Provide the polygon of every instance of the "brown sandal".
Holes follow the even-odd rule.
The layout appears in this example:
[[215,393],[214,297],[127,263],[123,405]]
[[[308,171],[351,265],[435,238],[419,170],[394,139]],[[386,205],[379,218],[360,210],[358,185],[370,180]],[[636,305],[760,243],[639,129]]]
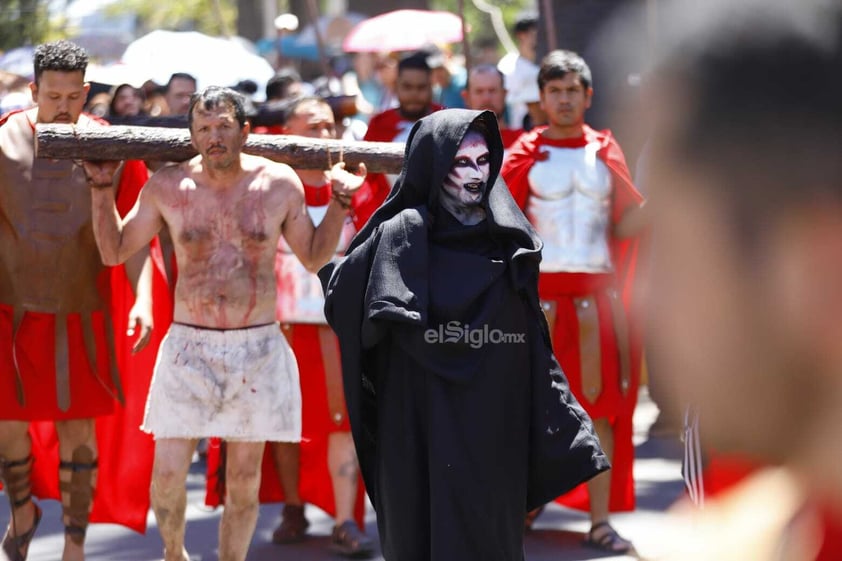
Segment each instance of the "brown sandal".
[[368,558],[372,556],[374,551],[374,544],[373,540],[360,531],[355,523],[349,520],[338,526],[334,527],[331,537],[330,546],[330,550],[341,555],[352,558]]
[[[620,536],[618,532],[605,520],[592,526],[584,541],[584,545],[604,552],[616,554],[623,554],[632,553],[634,549],[633,543]],[[601,528],[606,528],[597,539],[595,536],[595,531]]]
[[304,505],[284,505],[282,512],[282,519],[280,524],[273,533],[272,538],[273,543],[282,545],[300,542],[306,538],[306,532],[310,524],[304,515]]
[[16,536],[11,535],[13,523],[10,525],[0,545],[1,550],[10,561],[26,561],[28,553],[28,548],[33,538],[42,517],[42,511],[40,507],[33,502],[35,510],[35,515],[32,527],[28,531],[23,534]]
[[[0,549],[9,561],[25,561],[28,554],[28,548],[33,538],[42,516],[42,510],[32,500],[29,477],[31,471],[32,455],[20,460],[12,461],[0,460],[0,477],[4,484],[11,508],[11,518],[10,523],[0,545]],[[19,535],[11,535],[17,533],[14,511],[27,503],[31,501],[35,510],[32,527],[24,533]],[[15,473],[10,472],[12,468],[25,468]]]

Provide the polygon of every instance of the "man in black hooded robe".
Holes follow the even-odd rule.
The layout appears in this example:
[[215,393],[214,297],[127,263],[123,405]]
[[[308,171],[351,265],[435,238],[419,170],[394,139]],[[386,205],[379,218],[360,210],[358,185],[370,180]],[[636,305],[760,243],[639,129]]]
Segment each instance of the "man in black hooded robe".
[[[522,561],[525,513],[609,468],[589,418],[569,391],[567,382],[552,353],[547,324],[538,302],[537,283],[541,242],[502,182],[496,182],[504,153],[495,115],[491,113],[456,109],[436,112],[416,123],[408,139],[403,170],[388,199],[353,240],[345,258],[327,266],[319,273],[326,287],[325,315],[339,337],[349,417],[365,483],[375,509],[384,557],[391,561]],[[477,198],[474,204],[455,203],[443,186],[459,166],[476,166],[483,165],[482,179],[468,185]],[[479,159],[462,158],[467,135],[488,149]]]

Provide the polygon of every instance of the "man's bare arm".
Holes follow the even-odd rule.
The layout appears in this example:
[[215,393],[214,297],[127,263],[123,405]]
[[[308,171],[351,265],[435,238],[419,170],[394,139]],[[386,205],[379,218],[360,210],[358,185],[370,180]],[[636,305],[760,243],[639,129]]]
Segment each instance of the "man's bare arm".
[[344,169],[344,163],[337,163],[330,172],[333,195],[325,216],[318,228],[314,228],[304,203],[303,191],[296,191],[296,196],[282,227],[282,232],[291,249],[308,271],[316,272],[334,256],[339,241],[345,218],[350,211],[351,198],[363,183],[366,173],[365,164],[360,164],[357,174],[352,174]]
[[125,218],[121,220],[116,208],[115,197],[115,190],[113,186],[113,166],[106,163],[99,164],[90,162],[84,162],[85,170],[91,188],[93,227],[94,233],[103,263],[109,266],[114,266],[122,263],[150,242],[163,225],[163,219],[150,192],[155,189],[156,176],[150,179],[142,190],[135,205]]
[[148,344],[154,324],[152,309],[152,287],[153,265],[148,246],[137,252],[126,261],[125,266],[126,273],[135,295],[135,302],[129,312],[127,336],[132,337],[138,331],[138,336],[132,348],[133,353],[140,351]]

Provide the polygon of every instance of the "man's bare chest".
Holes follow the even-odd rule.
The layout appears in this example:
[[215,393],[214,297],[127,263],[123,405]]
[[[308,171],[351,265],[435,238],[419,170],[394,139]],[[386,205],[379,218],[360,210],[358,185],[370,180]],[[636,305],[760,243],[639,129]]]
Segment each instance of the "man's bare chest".
[[261,193],[248,193],[238,196],[229,196],[223,197],[198,193],[194,191],[171,199],[162,211],[175,245],[199,257],[224,249],[228,250],[235,249],[250,253],[261,252],[267,249],[274,251],[280,231],[279,219],[266,206],[272,203]]

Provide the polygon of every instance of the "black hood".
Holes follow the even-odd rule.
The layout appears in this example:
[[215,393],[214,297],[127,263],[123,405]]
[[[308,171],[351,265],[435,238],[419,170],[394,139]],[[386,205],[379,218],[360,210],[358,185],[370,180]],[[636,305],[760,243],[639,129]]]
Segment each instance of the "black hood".
[[509,241],[513,250],[509,257],[529,256],[537,261],[540,257],[542,242],[512,198],[508,188],[499,176],[502,165],[504,149],[496,117],[492,112],[461,109],[447,109],[432,113],[415,123],[407,140],[403,168],[387,199],[352,241],[348,253],[369,238],[378,226],[407,208],[426,207],[433,214],[438,210],[440,189],[451,168],[456,153],[470,126],[475,122],[485,129],[490,159],[490,172],[483,204],[486,211],[486,220],[490,235],[501,242]]

